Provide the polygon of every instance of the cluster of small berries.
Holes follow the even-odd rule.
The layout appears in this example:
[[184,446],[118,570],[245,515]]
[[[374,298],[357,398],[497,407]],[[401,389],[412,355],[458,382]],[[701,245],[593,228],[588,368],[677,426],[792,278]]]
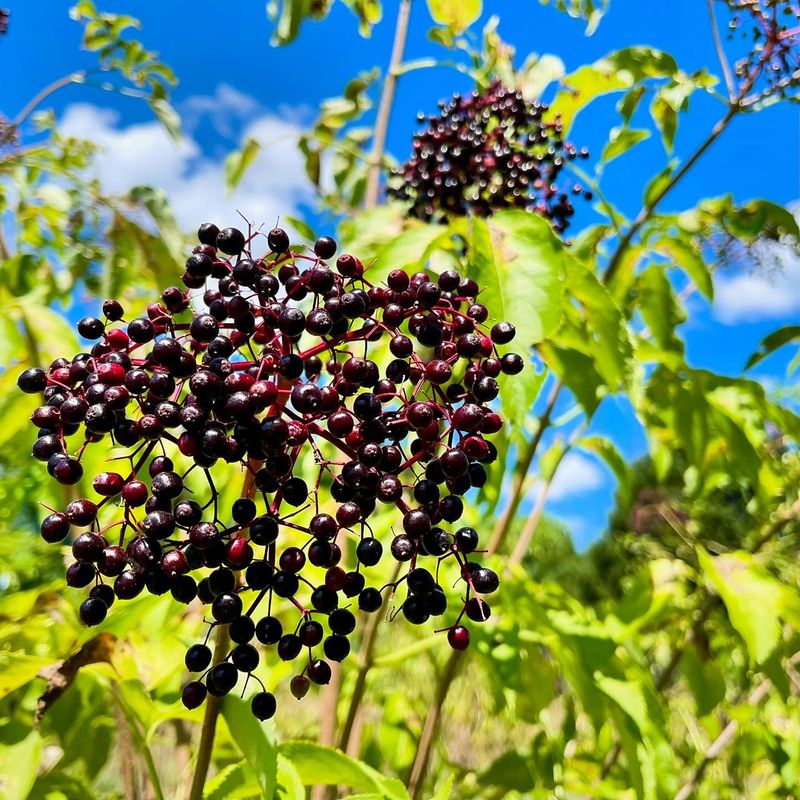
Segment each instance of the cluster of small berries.
[[[482,596],[498,589],[498,575],[473,559],[480,540],[474,528],[459,524],[466,494],[483,486],[497,451],[487,437],[499,431],[503,421],[493,408],[500,374],[517,375],[525,365],[521,355],[497,352],[515,337],[511,323],[490,321],[490,311],[478,301],[479,285],[449,269],[436,276],[392,270],[382,285],[371,284],[359,259],[343,253],[330,268],[338,244],[322,236],[310,251],[291,249],[287,232],[277,227],[266,236],[266,255],[254,256],[253,248],[265,235],[203,224],[181,279],[186,288],[170,287],[141,316],[127,320],[120,302],[105,300],[102,319],[87,317],[77,323],[79,335],[94,342],[89,351],[23,372],[17,383],[24,392],[43,393],[44,402],[31,416],[39,434],[32,451],[59,483],[72,486],[82,480],[84,452],[98,445],[129,469],[96,473],[91,480],[97,499],[78,498],[44,518],[40,533],[47,542],[61,543],[71,534],[74,560],[65,573],[69,587],[92,587],[79,612],[86,625],[100,624],[112,603],[148,592],[209,605],[210,627],[226,625],[233,648],[215,664],[207,640],[188,649],[185,666],[202,675],[185,686],[182,699],[189,709],[233,689],[242,673],[250,677],[261,659],[254,639],[289,661],[307,654],[290,687],[297,698],[331,678],[330,664],[348,656],[356,619],[351,609],[374,614],[397,597],[398,611],[413,625],[444,614],[448,601],[439,579],[441,562],[456,563],[462,602],[456,620],[444,630],[453,649],[467,648],[470,632],[461,622],[487,620],[491,610]],[[380,504],[398,509],[397,528],[388,549],[398,564],[397,578],[382,587],[367,585],[365,574],[383,558],[385,548],[368,521]],[[214,480],[230,469],[241,469],[243,490],[230,507],[224,507]],[[263,720],[275,712],[275,699],[266,689],[253,697],[252,711]],[[355,566],[349,570],[340,565],[347,539],[353,539]]]
[[721,0],[730,12],[729,35],[740,32],[754,43],[746,56],[736,61],[734,71],[742,89],[749,94],[761,83],[761,92],[764,96],[775,95],[785,97],[800,84],[800,3],[790,0]]
[[0,36],[6,33],[8,29],[10,13],[7,9],[0,8]]
[[[440,113],[427,117],[428,128],[414,136],[412,156],[394,171],[388,194],[409,205],[409,215],[426,220],[445,221],[451,217],[469,214],[487,216],[501,208],[520,208],[532,211],[551,220],[558,231],[565,231],[574,212],[569,193],[561,190],[557,182],[565,163],[578,157],[588,158],[588,151],[563,141],[559,119],[547,121],[547,104],[527,101],[520,92],[509,89],[497,81],[482,92],[473,92],[468,98],[456,94],[450,101],[439,103]],[[591,194],[575,183],[570,192],[591,199]],[[420,114],[419,122],[427,119]]]

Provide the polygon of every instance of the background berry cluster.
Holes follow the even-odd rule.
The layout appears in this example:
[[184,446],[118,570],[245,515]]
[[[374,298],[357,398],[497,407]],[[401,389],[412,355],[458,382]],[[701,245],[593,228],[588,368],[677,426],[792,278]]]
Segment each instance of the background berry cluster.
[[[565,231],[574,212],[568,193],[558,186],[559,176],[566,162],[579,157],[586,158],[590,153],[563,140],[559,119],[548,120],[548,107],[545,103],[527,101],[519,91],[513,91],[496,80],[483,92],[476,91],[466,97],[456,94],[449,102],[440,102],[440,113],[427,118],[428,128],[415,135],[412,144],[412,156],[394,171],[395,179],[388,191],[391,196],[407,204],[410,215],[424,220],[447,221],[450,217],[469,214],[487,216],[502,208],[520,208],[532,211],[551,220],[556,230]],[[570,191],[591,198],[591,194],[575,183]]]

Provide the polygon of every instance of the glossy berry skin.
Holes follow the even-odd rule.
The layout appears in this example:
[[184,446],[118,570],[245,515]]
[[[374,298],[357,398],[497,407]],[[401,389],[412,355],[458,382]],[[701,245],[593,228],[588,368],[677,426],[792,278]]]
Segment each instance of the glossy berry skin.
[[206,681],[206,686],[210,694],[219,697],[226,695],[233,689],[237,682],[238,678],[238,671],[232,663],[228,662],[222,662],[212,667],[207,676]]
[[203,644],[195,644],[188,649],[185,658],[185,664],[187,669],[191,672],[202,672],[210,665],[212,657],[212,653],[209,647]]
[[463,651],[469,646],[470,638],[469,632],[467,628],[462,626],[457,626],[450,629],[447,634],[448,642],[453,650]]
[[310,680],[319,685],[324,685],[330,682],[331,676],[331,669],[327,662],[320,659],[314,659],[308,666],[307,673]]
[[[339,251],[335,240],[324,235],[312,247],[294,250],[284,229],[251,233],[207,223],[198,228],[198,243],[184,261],[183,286],[169,286],[152,303],[126,311],[116,299],[105,300],[101,317],[86,317],[78,323],[88,351],[21,373],[20,390],[41,396],[30,417],[37,434],[31,455],[63,486],[85,481],[92,491],[44,514],[39,533],[46,542],[70,542],[73,558],[64,575],[68,587],[85,591],[79,614],[85,625],[98,625],[122,603],[146,593],[196,605],[210,634],[185,652],[185,667],[197,679],[185,684],[181,699],[189,709],[234,690],[241,675],[280,661],[293,662],[290,690],[298,698],[330,680],[332,663],[347,660],[360,614],[379,614],[387,599],[409,624],[421,625],[446,614],[454,596],[459,598],[458,619],[488,619],[490,609],[481,596],[497,590],[498,576],[478,563],[478,533],[459,522],[499,456],[490,439],[504,423],[492,404],[503,381],[524,366],[522,358],[504,350],[515,329],[478,301],[482,286],[450,269],[438,275],[390,269],[385,280],[373,280],[372,263]],[[276,714],[275,697],[261,692],[251,706],[257,719]],[[402,565],[396,579],[387,585],[374,567],[389,557]],[[210,635],[215,628],[231,642],[214,665]],[[355,542],[356,565],[342,566],[349,539]],[[395,518],[372,525],[377,510]],[[102,469],[83,477],[86,464],[103,464]]]
[[108,610],[107,605],[100,599],[96,597],[90,597],[82,603],[79,610],[79,614],[82,622],[88,626],[94,626],[100,624],[106,617]]
[[277,709],[277,703],[274,695],[269,692],[263,691],[254,695],[251,700],[251,710],[254,716],[259,720],[264,721],[273,717]]
[[224,253],[230,255],[236,255],[243,250],[245,243],[245,238],[241,231],[235,228],[225,228],[218,233],[215,240],[216,247]]
[[182,702],[185,707],[190,710],[199,707],[205,701],[208,691],[205,685],[199,681],[192,681],[184,686],[182,690],[181,697]]

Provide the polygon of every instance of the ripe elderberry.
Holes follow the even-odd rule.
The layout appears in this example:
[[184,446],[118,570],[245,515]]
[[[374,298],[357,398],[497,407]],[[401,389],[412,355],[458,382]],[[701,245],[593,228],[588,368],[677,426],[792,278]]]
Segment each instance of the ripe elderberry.
[[[574,213],[570,195],[592,196],[579,185],[573,184],[568,191],[557,184],[565,163],[578,157],[588,158],[589,152],[564,141],[560,120],[547,120],[548,105],[527,101],[520,92],[509,89],[497,80],[482,92],[475,91],[469,96],[454,95],[450,101],[440,102],[438,115],[419,116],[420,123],[427,120],[428,128],[414,136],[410,159],[394,170],[388,194],[406,204],[410,217],[445,222],[449,217],[468,215],[487,216],[502,208],[522,208],[551,220],[556,231],[565,231]],[[421,299],[423,307],[433,300],[426,288]]]
[[[438,276],[392,270],[383,284],[373,283],[359,258],[344,252],[329,266],[338,249],[337,241],[323,235],[308,252],[292,250],[285,230],[270,230],[262,256],[255,251],[260,237],[206,223],[198,231],[199,242],[187,260],[183,289],[171,287],[139,317],[129,318],[118,300],[103,303],[103,319],[88,316],[78,323],[79,334],[93,343],[89,352],[24,371],[17,380],[20,390],[44,397],[31,419],[39,434],[32,451],[58,482],[69,486],[82,480],[84,454],[91,448],[127,449],[127,459],[91,477],[95,499],[79,498],[45,516],[40,529],[44,541],[61,544],[71,532],[74,562],[66,569],[67,586],[88,589],[79,614],[88,626],[102,623],[113,603],[148,593],[206,605],[210,627],[227,626],[232,647],[216,664],[206,642],[189,647],[185,667],[199,676],[185,685],[181,698],[188,709],[234,690],[241,672],[252,678],[266,650],[270,658],[304,661],[290,683],[295,698],[331,680],[330,663],[349,656],[356,610],[375,614],[392,593],[398,612],[414,625],[446,613],[449,601],[439,580],[441,561],[455,564],[462,606],[446,637],[455,650],[468,647],[469,633],[460,620],[483,621],[491,614],[482,596],[498,589],[498,575],[472,559],[479,548],[479,532],[461,524],[464,494],[482,487],[497,453],[489,439],[503,424],[491,406],[504,375],[518,375],[525,360],[501,349],[516,335],[512,323],[495,321],[478,299],[480,286],[450,270]],[[380,505],[397,509],[396,535],[383,542],[368,520]],[[395,583],[379,588],[369,572],[388,556],[408,566]],[[268,720],[277,711],[274,695],[262,690],[250,703],[255,717]],[[243,473],[243,493],[226,508],[217,487],[232,480],[231,470]],[[356,536],[357,570],[348,572],[338,565],[345,536]],[[385,344],[392,358],[382,370],[370,356]],[[514,97],[497,91],[495,101],[514,114]],[[300,471],[313,462],[318,474],[308,483]],[[207,503],[194,483],[207,483]]]

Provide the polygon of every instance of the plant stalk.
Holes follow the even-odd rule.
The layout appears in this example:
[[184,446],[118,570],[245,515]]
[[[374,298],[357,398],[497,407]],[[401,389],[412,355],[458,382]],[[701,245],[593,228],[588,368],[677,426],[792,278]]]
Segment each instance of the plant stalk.
[[681,180],[721,135],[738,112],[739,108],[738,104],[731,104],[726,113],[713,127],[709,135],[692,155],[659,191],[640,211],[628,230],[621,239],[609,262],[603,277],[603,282],[608,285],[615,276],[621,264],[622,258],[633,239],[642,227],[650,218],[662,200]]
[[413,800],[417,800],[423,786],[434,740],[437,734],[442,713],[443,705],[461,662],[462,651],[453,650],[446,663],[437,685],[436,691],[429,708],[410,773],[407,785],[408,790]]
[[[337,744],[343,752],[347,752],[350,744],[352,733],[364,696],[368,674],[374,664],[374,652],[380,621],[384,618],[391,594],[386,595],[381,610],[370,616],[365,627],[359,651],[359,668],[345,719],[340,732]],[[402,563],[398,562],[394,569],[390,582],[396,583]]]
[[411,0],[400,0],[396,22],[392,50],[388,67],[384,80],[377,115],[368,171],[364,205],[366,211],[375,208],[378,202],[381,167],[385,151],[389,124],[392,111],[399,69],[403,58],[410,20]]
[[[201,732],[201,736],[192,783],[188,800],[202,800],[207,777],[212,755],[221,699],[210,694],[206,699],[205,712]],[[230,643],[228,625],[218,625],[215,637],[215,644],[212,664],[216,664],[223,660],[227,654]]]
[[554,385],[546,407],[540,418],[538,428],[527,448],[518,461],[513,475],[510,498],[501,516],[498,520],[493,530],[488,549],[490,555],[495,553],[503,546],[513,520],[522,498],[525,481],[544,433],[550,425],[552,416],[562,385],[560,381]]

